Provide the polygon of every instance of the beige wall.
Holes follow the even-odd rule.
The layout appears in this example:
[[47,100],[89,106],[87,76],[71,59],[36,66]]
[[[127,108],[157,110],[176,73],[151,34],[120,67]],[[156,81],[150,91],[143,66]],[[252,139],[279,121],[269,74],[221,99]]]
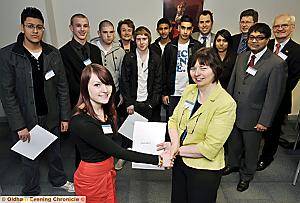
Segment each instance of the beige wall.
[[[23,8],[27,6],[34,6],[40,8],[44,15],[46,23],[45,25],[46,29],[44,40],[59,48],[71,38],[71,34],[68,27],[70,17],[75,13],[83,13],[87,15],[90,21],[91,29],[90,37],[96,36],[96,32],[99,21],[105,19],[109,19],[116,25],[119,19],[130,18],[135,22],[136,26],[143,25],[149,27],[152,33],[154,40],[157,36],[155,30],[156,22],[162,15],[162,8],[163,0],[109,0],[107,1],[99,0],[9,0],[1,0],[0,15],[1,36],[0,41],[0,48],[15,41],[19,30],[20,18],[20,14]],[[242,10],[246,8],[254,8],[260,13],[259,21],[268,23],[271,26],[275,14],[288,12],[296,16],[296,31],[293,38],[299,43],[300,41],[300,33],[298,28],[300,27],[300,12],[296,9],[300,8],[300,0],[251,0],[204,0],[204,9],[210,9],[214,14],[214,32],[222,28],[226,28],[234,34],[239,31],[238,23],[239,19],[239,15]],[[293,110],[293,114],[297,113],[300,105],[300,88],[299,84],[293,94],[293,99],[294,103]],[[3,113],[0,106],[0,117]]]

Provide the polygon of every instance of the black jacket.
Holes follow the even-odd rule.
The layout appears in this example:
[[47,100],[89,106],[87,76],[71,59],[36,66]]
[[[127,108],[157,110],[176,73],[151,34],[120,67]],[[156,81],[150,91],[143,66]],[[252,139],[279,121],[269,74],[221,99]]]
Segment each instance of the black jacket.
[[[85,67],[85,65],[81,59],[72,47],[70,43],[72,42],[70,41],[62,47],[59,50],[61,54],[63,62],[65,67],[67,79],[68,79],[70,95],[71,106],[72,108],[77,104],[79,96],[80,90],[80,83],[81,73],[82,71]],[[101,51],[98,47],[88,42],[87,42],[90,48],[90,59],[92,63],[96,63],[102,65]]]
[[156,39],[154,43],[152,43],[150,47],[158,56],[162,56],[162,51],[160,47],[159,42],[161,39],[161,37],[160,37]]
[[[162,57],[162,72],[163,80],[162,95],[167,96],[174,94],[175,88],[176,67],[177,63],[178,42],[178,37],[177,37],[165,46],[164,53]],[[190,40],[188,48],[189,63],[190,64],[192,58],[196,51],[200,49],[200,48],[204,46],[199,42],[190,37]],[[191,83],[192,81],[189,74],[188,73],[190,82]],[[190,67],[190,65],[189,64],[188,71]]]
[[[285,45],[282,49],[281,52],[287,56],[286,60],[285,60],[288,65],[288,75],[285,93],[279,109],[279,111],[281,111],[286,114],[291,113],[292,99],[292,92],[293,90],[296,86],[300,78],[300,45],[292,40],[291,38]],[[272,50],[273,52],[275,40],[271,39],[268,44],[268,48]]]
[[[11,130],[16,131],[26,127],[30,131],[38,122],[38,118],[36,113],[32,73],[32,69],[30,61],[26,55],[23,45],[24,38],[24,34],[20,32],[17,42],[2,48],[0,52],[0,70],[1,74],[0,81],[0,91],[1,99]],[[44,85],[44,91],[47,103],[48,110],[47,119],[47,126],[50,130],[58,126],[61,120],[69,120],[70,116],[70,109],[68,85],[62,60],[61,59],[59,51],[54,47],[48,44],[41,42],[43,53]],[[47,80],[45,78],[45,74],[52,70],[55,75]]]
[[[135,51],[131,51],[133,52],[126,53],[123,59],[122,67],[121,72],[121,93],[124,98],[126,107],[133,105],[136,101],[137,95],[138,77],[137,56]],[[153,109],[157,104],[158,106],[161,96],[161,60],[159,56],[155,54],[151,49],[149,54],[148,69],[147,88],[148,96],[147,101]]]

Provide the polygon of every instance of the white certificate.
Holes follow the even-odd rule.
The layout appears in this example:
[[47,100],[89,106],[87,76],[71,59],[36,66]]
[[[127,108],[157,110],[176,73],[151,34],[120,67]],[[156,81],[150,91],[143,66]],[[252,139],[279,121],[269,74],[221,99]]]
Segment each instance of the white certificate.
[[[160,143],[164,142],[165,138],[166,127],[166,123],[152,122],[144,122],[136,121],[134,125],[133,138],[133,146],[132,150],[134,151],[157,155],[161,154],[163,150],[161,151],[157,151],[157,149],[156,145]],[[136,163],[132,162],[132,168],[143,169],[151,169],[162,170],[164,169],[155,165],[140,163]]]
[[57,136],[56,136],[38,125],[37,125],[29,132],[31,138],[29,144],[28,141],[24,142],[20,140],[10,149],[12,150],[32,160],[33,160],[43,151],[53,142],[57,139]]
[[134,112],[134,114],[128,116],[127,118],[119,129],[118,132],[126,137],[131,140],[133,140],[133,136],[134,122],[137,121],[142,121],[146,122],[149,120],[144,117],[136,112]]

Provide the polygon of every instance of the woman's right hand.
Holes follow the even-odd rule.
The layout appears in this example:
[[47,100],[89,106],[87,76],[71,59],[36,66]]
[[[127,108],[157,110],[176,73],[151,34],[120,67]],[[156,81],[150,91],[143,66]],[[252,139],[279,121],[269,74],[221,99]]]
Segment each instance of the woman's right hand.
[[171,156],[174,158],[178,155],[179,151],[179,146],[180,148],[179,143],[171,143],[170,152],[171,152]]

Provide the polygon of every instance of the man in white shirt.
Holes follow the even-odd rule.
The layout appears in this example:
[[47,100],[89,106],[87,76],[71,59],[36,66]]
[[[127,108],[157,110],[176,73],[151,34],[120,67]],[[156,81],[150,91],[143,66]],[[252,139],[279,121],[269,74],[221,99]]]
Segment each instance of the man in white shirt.
[[200,13],[199,18],[198,26],[199,28],[199,32],[196,32],[192,34],[192,37],[196,40],[197,40],[205,47],[213,47],[214,37],[215,39],[215,34],[210,31],[212,31],[213,23],[213,15],[211,11],[207,10],[204,10]]
[[162,59],[163,81],[163,86],[162,99],[164,104],[168,106],[168,111],[167,113],[170,117],[173,113],[174,109],[179,101],[183,91],[188,83],[190,82],[189,78],[188,69],[188,63],[191,58],[196,51],[202,47],[201,43],[191,37],[192,31],[193,31],[192,18],[186,15],[181,18],[179,29],[180,33],[178,37],[172,40],[165,48],[164,53]]

